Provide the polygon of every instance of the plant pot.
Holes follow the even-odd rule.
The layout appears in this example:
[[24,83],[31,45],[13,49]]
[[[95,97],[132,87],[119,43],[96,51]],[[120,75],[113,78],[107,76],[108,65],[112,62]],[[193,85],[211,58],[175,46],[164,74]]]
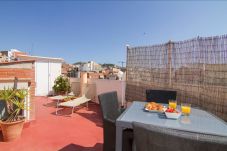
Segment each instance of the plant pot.
[[0,121],[0,123],[3,135],[3,140],[6,142],[12,141],[21,136],[21,134],[25,120],[23,119],[24,120],[20,120],[13,122],[6,122]]

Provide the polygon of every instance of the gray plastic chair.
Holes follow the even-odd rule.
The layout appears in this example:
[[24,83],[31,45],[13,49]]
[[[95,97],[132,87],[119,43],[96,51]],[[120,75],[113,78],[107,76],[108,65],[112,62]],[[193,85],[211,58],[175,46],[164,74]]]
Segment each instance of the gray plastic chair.
[[[121,115],[122,111],[119,107],[118,102],[117,96],[117,92],[115,91],[111,92],[109,92],[101,94],[98,97],[101,108],[103,120],[104,139],[103,151],[115,151],[116,137],[116,127],[115,122],[116,124],[116,119]],[[122,150],[125,151],[130,151],[132,150],[133,134],[132,130],[128,129],[127,129],[123,131],[123,146]]]
[[189,132],[185,131],[177,130],[149,125],[134,122],[133,124],[134,138],[136,146],[136,151],[227,151],[227,137],[217,136],[198,133]]

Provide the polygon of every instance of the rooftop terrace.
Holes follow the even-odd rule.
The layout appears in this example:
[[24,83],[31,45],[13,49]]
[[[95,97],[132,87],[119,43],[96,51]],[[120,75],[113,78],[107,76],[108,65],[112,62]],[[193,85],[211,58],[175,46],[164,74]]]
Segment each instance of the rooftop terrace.
[[46,97],[37,97],[33,100],[36,102],[36,120],[30,123],[25,125],[22,133],[22,137],[12,142],[2,142],[2,135],[0,138],[0,146],[1,150],[8,151],[13,151],[17,150],[22,151],[69,151],[102,151],[103,138],[102,121],[101,116],[100,109],[98,105],[90,102],[88,111],[86,107],[82,107],[76,110],[74,114],[70,116],[72,110],[67,108],[59,110],[59,115],[55,115],[55,108],[56,102]]

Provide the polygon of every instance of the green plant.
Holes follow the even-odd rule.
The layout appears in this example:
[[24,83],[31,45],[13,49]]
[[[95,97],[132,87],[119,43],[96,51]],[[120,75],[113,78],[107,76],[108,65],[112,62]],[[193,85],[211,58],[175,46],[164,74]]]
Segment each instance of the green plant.
[[7,88],[9,89],[4,88],[4,90],[0,91],[0,100],[5,101],[6,101],[7,109],[7,116],[2,119],[3,121],[7,122],[11,122],[15,121],[20,120],[20,114],[21,110],[27,110],[25,103],[25,99],[28,94],[27,90],[21,89],[17,89]]
[[63,93],[70,92],[70,88],[71,90],[69,79],[62,76],[58,76],[55,81],[54,84],[53,89],[55,93],[60,94],[58,93]]

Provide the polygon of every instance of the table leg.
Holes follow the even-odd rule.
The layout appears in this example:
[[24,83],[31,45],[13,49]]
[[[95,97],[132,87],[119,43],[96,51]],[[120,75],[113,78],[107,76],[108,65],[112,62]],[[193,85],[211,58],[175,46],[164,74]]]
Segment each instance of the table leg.
[[58,108],[59,100],[60,99],[58,99],[56,107],[56,112],[55,112],[57,116],[57,114]]
[[116,126],[116,151],[122,151],[122,141],[123,127]]
[[57,102],[57,107],[60,101],[60,99],[58,99]]

